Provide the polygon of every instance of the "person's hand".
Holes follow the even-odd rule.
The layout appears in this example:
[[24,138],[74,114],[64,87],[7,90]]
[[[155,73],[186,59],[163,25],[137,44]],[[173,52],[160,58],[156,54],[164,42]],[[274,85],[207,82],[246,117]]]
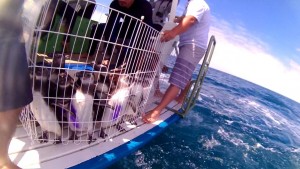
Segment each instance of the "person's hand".
[[176,33],[175,35],[174,31],[170,30],[164,30],[166,31],[162,32],[162,35],[160,39],[161,42],[167,42],[175,38],[176,37]]

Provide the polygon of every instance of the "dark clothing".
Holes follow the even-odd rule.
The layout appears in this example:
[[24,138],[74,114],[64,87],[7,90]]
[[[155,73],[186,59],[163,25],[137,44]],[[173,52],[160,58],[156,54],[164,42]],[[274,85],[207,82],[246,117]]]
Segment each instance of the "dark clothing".
[[[100,24],[92,28],[91,37],[95,39],[99,39],[104,35],[105,40],[112,42],[116,42],[117,39],[126,39],[127,42],[133,43],[134,39],[139,42],[139,39],[135,39],[136,37],[137,29],[139,25],[137,25],[137,21],[136,19],[140,19],[144,16],[143,22],[150,26],[153,26],[152,19],[152,6],[148,1],[144,0],[135,0],[130,8],[125,8],[120,6],[117,0],[114,0],[110,5],[110,9],[108,17],[108,20],[106,24]],[[90,48],[89,55],[94,55],[96,51],[97,46],[99,42],[96,40],[92,40],[90,43]],[[111,55],[112,45],[109,45],[107,51],[108,55]],[[132,44],[127,43],[126,45],[132,46]],[[132,16],[131,17],[124,15],[126,14]],[[122,64],[120,60],[118,65]],[[131,18],[135,16],[135,20]],[[141,27],[145,29],[145,25]],[[144,32],[141,29],[140,32]],[[121,60],[125,60],[122,57]],[[123,22],[120,20],[123,19]]]
[[88,55],[90,56],[94,55],[97,49],[99,43],[99,39],[100,39],[103,33],[105,26],[105,24],[103,23],[95,25],[93,25],[91,26],[91,30],[90,37],[94,39],[89,41],[89,46]]
[[94,3],[89,3],[86,5],[86,9],[80,9],[78,12],[78,16],[81,16],[88,19],[91,19],[92,16],[96,7],[96,4]]
[[0,6],[0,80],[0,112],[6,111],[14,109],[23,107],[30,103],[33,99],[28,67],[26,56],[25,45],[22,38],[22,26],[20,12],[22,8],[22,1],[18,0],[7,0],[4,6]]
[[162,26],[158,24],[153,24],[153,28],[158,31],[161,31],[163,27],[164,26]]
[[[152,7],[150,3],[148,1],[144,0],[135,0],[130,8],[121,7],[118,2],[117,0],[116,0],[111,3],[110,8],[117,10],[118,11],[110,10],[110,13],[109,18],[107,22],[107,27],[105,33],[105,37],[109,37],[111,30],[116,31],[120,29],[120,34],[118,38],[131,39],[133,36],[134,31],[136,31],[138,25],[135,19],[131,19],[131,17],[126,16],[123,14],[122,13],[135,17],[135,18],[140,19],[144,16],[143,22],[151,26],[153,25],[152,20]],[[116,24],[120,26],[121,27],[114,27],[115,23],[119,23],[121,18],[124,20],[122,24]]]

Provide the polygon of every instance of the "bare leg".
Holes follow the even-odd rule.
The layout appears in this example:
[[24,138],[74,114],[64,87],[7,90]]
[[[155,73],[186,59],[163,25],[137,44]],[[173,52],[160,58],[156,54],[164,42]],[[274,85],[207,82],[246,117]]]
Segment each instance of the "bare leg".
[[151,123],[157,120],[157,119],[161,112],[169,103],[175,99],[178,94],[180,90],[178,87],[172,84],[171,84],[167,90],[159,105],[149,112],[142,117],[143,121],[147,123]]
[[179,95],[175,100],[180,104],[182,104],[184,101],[186,95],[189,89],[190,83],[192,82],[189,81],[185,87],[185,89],[181,91]]
[[1,135],[0,144],[0,169],[19,169],[19,167],[14,164],[10,159],[8,155],[8,151],[9,145],[14,134],[18,120],[18,117],[22,109],[23,108],[20,108],[16,109],[3,112],[0,112],[0,131]]

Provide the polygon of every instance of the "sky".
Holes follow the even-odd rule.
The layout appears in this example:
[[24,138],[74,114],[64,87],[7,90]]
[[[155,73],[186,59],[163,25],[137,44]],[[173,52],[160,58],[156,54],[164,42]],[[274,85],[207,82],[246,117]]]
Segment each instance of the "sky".
[[222,71],[239,77],[264,87],[281,94],[300,103],[300,0],[253,0],[249,1],[231,0],[207,0],[211,10],[212,18],[212,25],[210,33],[216,36],[217,44],[215,52],[210,66]]
[[[300,0],[242,0],[206,0],[211,10],[211,25],[210,34],[216,37],[217,43],[213,57],[210,66],[215,69],[225,72],[249,81],[274,91],[300,103]],[[186,0],[181,0],[177,9],[176,14],[181,15],[185,6]],[[97,2],[108,6],[112,0],[97,0]]]

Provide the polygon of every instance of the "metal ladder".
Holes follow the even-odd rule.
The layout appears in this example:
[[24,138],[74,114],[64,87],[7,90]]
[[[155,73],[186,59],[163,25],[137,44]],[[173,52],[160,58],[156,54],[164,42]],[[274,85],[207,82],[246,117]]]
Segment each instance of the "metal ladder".
[[167,108],[175,113],[180,115],[181,117],[185,117],[189,111],[193,108],[200,93],[201,88],[212,58],[213,53],[216,45],[216,41],[214,36],[213,34],[210,38],[208,47],[206,52],[200,69],[196,80],[191,81],[187,95],[185,97],[184,102],[179,110],[175,110],[170,108]]

